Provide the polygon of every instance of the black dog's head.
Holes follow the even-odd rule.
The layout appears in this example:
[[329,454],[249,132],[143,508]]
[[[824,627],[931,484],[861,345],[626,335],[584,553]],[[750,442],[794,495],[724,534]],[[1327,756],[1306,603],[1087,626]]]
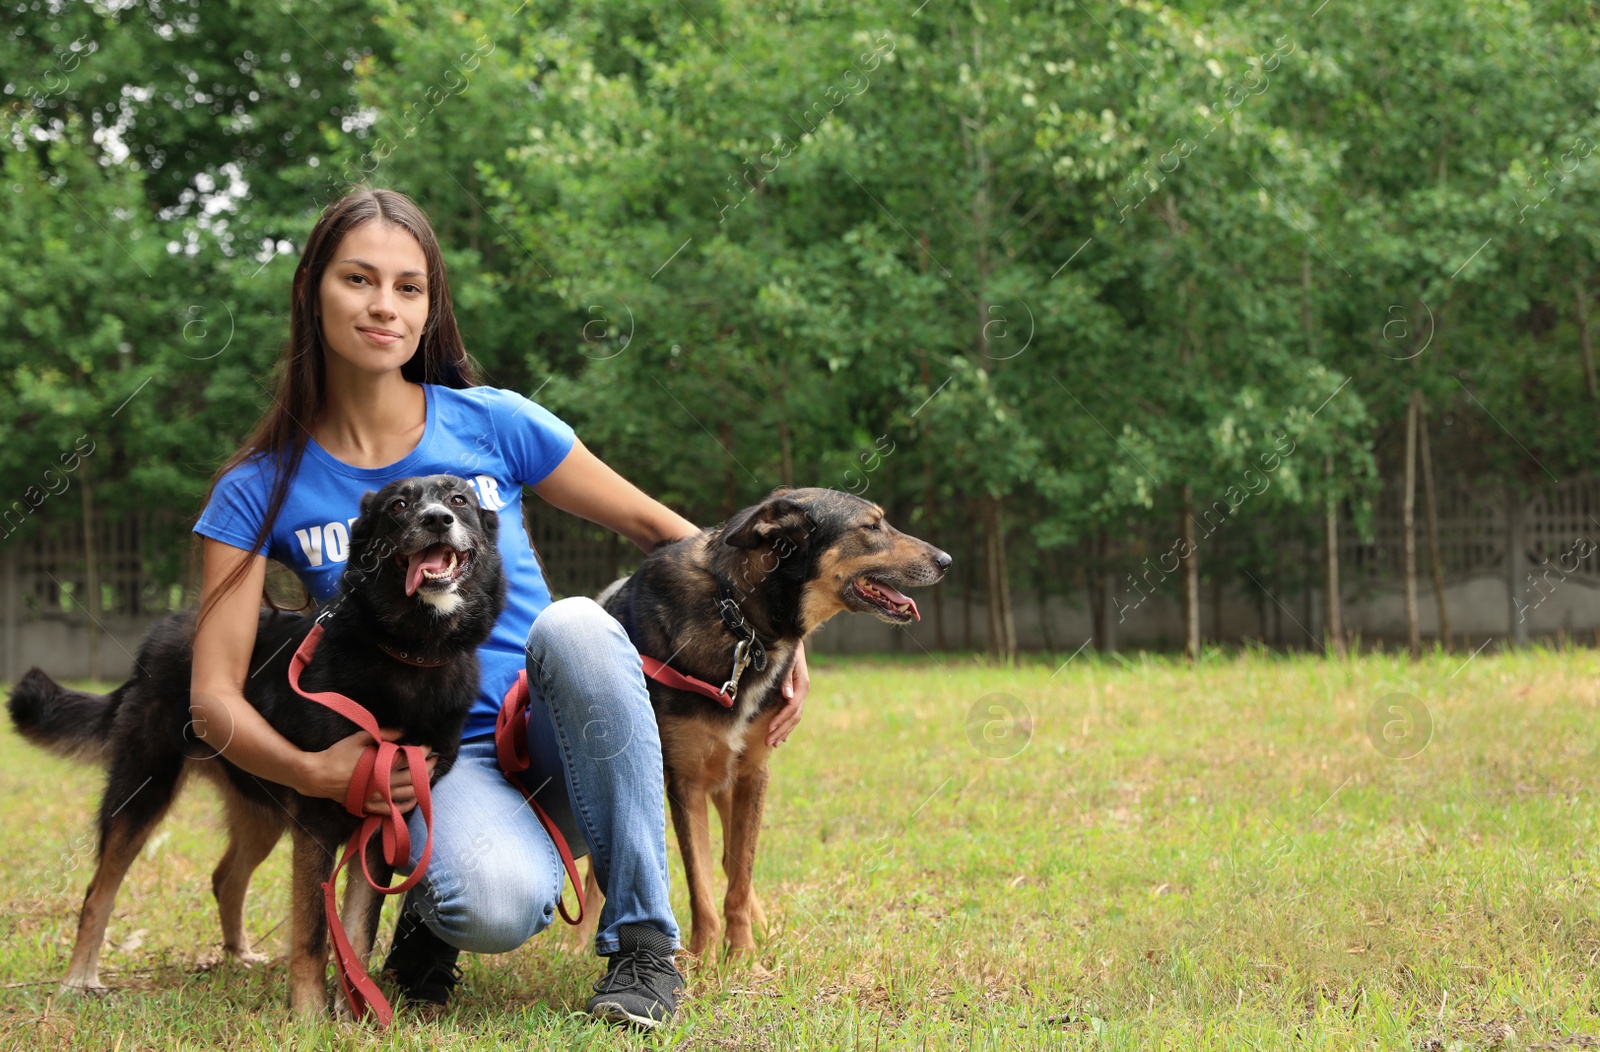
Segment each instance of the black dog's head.
[[835,490],[819,488],[778,488],[763,502],[737,513],[721,530],[722,544],[743,551],[742,575],[747,585],[753,580],[781,587],[786,583],[799,586],[797,620],[803,636],[839,612],[865,612],[894,625],[921,619],[915,602],[898,589],[938,583],[953,560],[948,554],[930,544],[895,530],[886,520],[883,508],[862,498]]
[[504,606],[505,587],[498,550],[499,517],[496,511],[481,507],[475,492],[464,478],[443,474],[398,480],[361,498],[361,515],[351,531],[350,559],[343,579],[343,590],[370,600],[378,615],[396,629],[408,620],[423,618],[423,626],[447,632],[465,622],[486,622],[484,637]]

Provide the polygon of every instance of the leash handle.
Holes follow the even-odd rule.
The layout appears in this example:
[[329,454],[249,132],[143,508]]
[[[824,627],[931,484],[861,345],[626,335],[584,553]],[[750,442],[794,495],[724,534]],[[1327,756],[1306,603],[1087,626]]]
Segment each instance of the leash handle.
[[[367,848],[374,833],[381,830],[383,859],[390,865],[397,868],[408,863],[410,855],[409,829],[403,819],[397,825],[388,819],[396,817],[388,779],[389,769],[380,762],[378,768],[380,783],[378,789],[392,810],[390,816],[368,815],[352,835],[347,855],[352,851],[359,851],[362,874],[373,889],[384,895],[398,894],[411,889],[420,881],[431,858],[432,834],[431,788],[426,781],[414,782],[417,798],[417,806],[422,815],[425,829],[425,841],[417,864],[401,883],[390,886],[383,886],[371,875],[367,859]],[[408,764],[415,770],[426,763],[421,746],[398,747],[406,755]]]
[[558,911],[568,924],[576,926],[584,917],[583,883],[578,877],[575,860],[563,833],[526,787],[515,775],[528,769],[531,763],[527,747],[527,724],[530,699],[526,669],[522,669],[506,694],[496,719],[495,740],[497,761],[504,776],[522,795],[555,845],[568,878],[572,884],[578,905],[577,917],[569,913],[564,896],[558,902]]

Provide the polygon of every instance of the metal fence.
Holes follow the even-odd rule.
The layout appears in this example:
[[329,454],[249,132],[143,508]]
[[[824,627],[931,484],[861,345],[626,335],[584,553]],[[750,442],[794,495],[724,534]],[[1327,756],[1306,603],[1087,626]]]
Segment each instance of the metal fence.
[[[1438,539],[1441,563],[1447,582],[1507,573],[1507,553],[1520,536],[1517,555],[1529,568],[1553,564],[1562,566],[1568,574],[1600,576],[1600,511],[1600,477],[1576,477],[1539,490],[1520,501],[1504,485],[1477,485],[1461,479],[1442,480],[1438,496]],[[1348,584],[1371,588],[1394,585],[1403,575],[1403,490],[1397,479],[1382,487],[1376,502],[1373,540],[1361,541],[1347,523],[1341,526],[1341,568]],[[1414,513],[1419,576],[1430,573],[1421,486]]]
[[[196,589],[187,555],[188,521],[171,510],[154,509],[118,518],[101,515],[92,524],[99,603],[92,602],[83,520],[65,516],[42,523],[32,536],[0,540],[0,675],[11,679],[43,653],[63,662],[74,648],[97,647],[99,634],[113,638],[105,653],[108,669],[121,660],[153,619],[193,601]],[[1558,569],[1563,579],[1600,580],[1600,477],[1579,477],[1548,486],[1518,501],[1505,485],[1484,485],[1449,477],[1439,480],[1438,542],[1445,579],[1451,583],[1492,575],[1519,588]],[[523,519],[554,595],[593,594],[637,563],[640,553],[624,539],[529,498]],[[1377,495],[1372,539],[1361,539],[1346,516],[1341,525],[1342,590],[1355,599],[1395,588],[1403,568],[1402,494],[1398,482],[1390,482]],[[940,590],[940,631],[950,645],[984,645],[984,586],[972,524],[953,523],[936,539],[960,564]],[[1013,573],[1013,595],[1020,621],[1045,624],[1043,640],[1048,643],[1048,620],[1038,614],[1055,597],[1080,605],[1084,598],[1078,560],[1070,549],[1047,554],[1031,574]],[[1418,569],[1424,595],[1430,567],[1421,491],[1416,508]],[[1028,524],[1012,519],[1017,539]],[[1306,562],[1319,561],[1315,550],[1305,551]],[[1305,578],[1315,588],[1315,572]]]

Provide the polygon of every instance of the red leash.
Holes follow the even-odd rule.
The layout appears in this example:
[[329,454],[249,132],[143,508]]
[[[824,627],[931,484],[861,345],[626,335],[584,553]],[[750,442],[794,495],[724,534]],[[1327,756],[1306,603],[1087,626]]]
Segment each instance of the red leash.
[[[568,912],[564,899],[558,903],[559,912],[569,924],[577,925],[584,917],[583,882],[578,878],[575,861],[564,835],[516,774],[527,770],[531,765],[527,747],[527,714],[530,701],[526,670],[522,669],[507,692],[497,717],[494,739],[498,763],[506,779],[519,790],[553,841],[578,901],[577,917]],[[725,707],[733,706],[733,697],[704,681],[679,673],[653,658],[643,657],[645,673],[665,685],[696,692],[719,701]]]
[[644,671],[646,676],[666,686],[698,693],[718,702],[725,708],[731,708],[735,700],[723,690],[695,677],[686,675],[651,657],[641,655]]
[[[324,633],[321,623],[315,624],[291,658],[288,676],[290,686],[298,695],[326,706],[364,730],[378,743],[365,749],[351,778],[345,801],[346,811],[363,818],[323,889],[325,914],[334,951],[335,972],[357,1019],[371,1012],[379,1029],[388,1027],[393,1010],[365,969],[348,938],[337,909],[335,886],[340,871],[359,854],[363,877],[382,895],[399,894],[415,886],[424,874],[432,853],[431,792],[427,777],[417,780],[416,771],[427,772],[425,750],[420,746],[399,746],[383,740],[376,720],[366,708],[338,692],[306,692],[299,681]],[[568,912],[564,899],[557,906],[568,924],[578,925],[584,917],[583,885],[577,874],[576,863],[563,833],[516,775],[531,766],[527,745],[528,683],[524,668],[506,694],[496,722],[495,741],[497,760],[505,777],[520,791],[555,845],[578,902],[577,917]],[[383,858],[395,868],[409,861],[410,841],[407,823],[393,806],[391,779],[394,766],[402,754],[406,757],[427,834],[418,864],[402,883],[386,887],[374,880],[367,866],[366,849],[374,833],[381,830]],[[683,674],[646,655],[642,659],[645,674],[664,685],[701,694],[731,708],[735,700],[724,691],[700,679]],[[391,808],[388,816],[365,815],[365,800],[375,790]]]
[[505,696],[497,717],[494,738],[498,763],[506,779],[519,790],[554,843],[578,901],[578,912],[575,918],[568,912],[564,899],[558,901],[558,909],[566,922],[574,926],[582,921],[584,914],[583,883],[578,877],[574,858],[564,835],[526,787],[515,775],[530,768],[531,762],[527,747],[527,723],[529,696],[526,670],[522,669]]
[[[363,877],[382,895],[406,892],[422,878],[431,856],[432,812],[425,751],[421,746],[399,746],[381,739],[380,728],[369,710],[336,691],[308,693],[300,687],[300,676],[312,657],[324,631],[321,623],[315,624],[291,659],[288,676],[290,687],[304,698],[323,704],[367,732],[378,744],[364,750],[351,779],[344,804],[347,811],[364,819],[351,836],[344,853],[328,880],[322,884],[326,917],[334,952],[335,972],[357,1019],[370,1012],[381,1030],[392,1019],[392,1009],[366,971],[349,940],[338,913],[334,888],[340,871],[359,853]],[[394,808],[391,785],[393,768],[403,753],[409,766],[427,834],[420,858],[409,877],[399,884],[387,888],[374,880],[367,867],[366,848],[373,834],[381,829],[383,857],[391,866],[403,866],[410,858],[410,838],[404,817]],[[364,802],[374,790],[391,806],[388,816],[365,815]]]

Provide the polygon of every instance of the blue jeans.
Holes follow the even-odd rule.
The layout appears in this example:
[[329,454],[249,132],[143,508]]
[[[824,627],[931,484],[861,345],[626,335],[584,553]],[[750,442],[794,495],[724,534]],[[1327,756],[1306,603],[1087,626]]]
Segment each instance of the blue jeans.
[[[679,931],[669,903],[661,745],[638,654],[618,622],[591,599],[573,596],[551,604],[535,619],[526,646],[530,699],[528,735],[531,766],[521,777],[566,837],[575,856],[588,852],[606,901],[598,919],[595,946],[600,955],[617,951],[621,924],[645,924],[679,941]],[[454,767],[433,787],[433,850],[425,877],[409,894],[425,923],[443,940],[461,949],[481,953],[510,952],[553,922],[566,875],[552,840],[520,793],[500,773],[491,737],[464,742]],[[415,865],[425,835],[419,808],[408,813]],[[567,890],[569,908],[575,912],[577,891]]]

